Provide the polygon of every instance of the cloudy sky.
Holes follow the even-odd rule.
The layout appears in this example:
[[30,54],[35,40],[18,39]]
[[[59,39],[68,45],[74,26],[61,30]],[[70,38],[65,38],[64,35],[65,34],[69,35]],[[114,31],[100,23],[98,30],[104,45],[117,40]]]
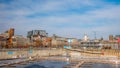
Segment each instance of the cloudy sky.
[[12,27],[13,28],[15,28],[15,32],[16,36],[17,34],[26,36],[28,31],[37,29],[38,30],[46,30],[46,33],[47,31],[50,37],[53,34],[60,35],[58,36],[66,37],[83,38],[84,34],[87,34],[92,40],[95,36],[94,34],[96,33],[97,38],[104,37],[106,38],[111,34],[115,35],[120,34],[120,28],[119,30],[120,22],[120,0],[0,0],[0,33],[2,33],[8,29]]

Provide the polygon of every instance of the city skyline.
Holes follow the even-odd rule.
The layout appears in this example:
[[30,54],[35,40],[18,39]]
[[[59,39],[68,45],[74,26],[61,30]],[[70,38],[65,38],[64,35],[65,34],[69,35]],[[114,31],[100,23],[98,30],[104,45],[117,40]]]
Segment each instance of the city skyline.
[[0,33],[4,32],[5,31],[10,28],[15,28],[16,35],[17,34],[18,34],[26,36],[28,31],[33,30],[37,30],[35,29],[42,30],[46,30],[46,33],[47,31],[49,35],[56,34],[60,36],[66,37],[83,38],[84,34],[86,34],[91,38],[93,39],[95,36],[95,32],[97,38],[103,37],[107,39],[109,35],[118,35],[120,34],[119,30],[120,20],[120,1],[118,0],[77,0],[26,0],[26,2],[23,0],[0,0]]

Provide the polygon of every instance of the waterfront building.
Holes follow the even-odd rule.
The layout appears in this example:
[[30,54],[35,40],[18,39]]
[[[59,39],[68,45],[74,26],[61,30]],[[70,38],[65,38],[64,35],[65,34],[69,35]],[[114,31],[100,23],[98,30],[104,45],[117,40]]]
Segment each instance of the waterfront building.
[[[109,35],[109,40],[97,39],[92,40],[88,40],[88,36],[85,34],[84,38],[81,40],[79,42],[81,48],[93,48],[106,49],[120,49],[120,45],[119,47],[117,40],[115,40],[113,35]],[[116,38],[120,37],[118,36],[117,34]]]
[[109,41],[113,41],[114,39],[113,35],[109,35]]
[[13,42],[11,43],[13,43],[13,47],[15,47],[16,49],[16,47],[20,48],[24,48],[29,47],[32,43],[29,39],[24,37],[21,35],[17,35],[12,37]]
[[118,43],[116,38],[115,40],[116,37],[112,36],[114,35],[109,35],[109,39],[108,40],[104,40],[99,43],[101,43],[102,49],[119,49]]
[[62,46],[67,45],[67,38],[58,36],[54,34],[52,37],[52,47],[64,47]]
[[[52,37],[52,46],[54,47],[58,47],[69,46],[73,47],[78,45],[79,43],[77,39],[75,38],[71,38],[61,37],[54,34]],[[69,40],[70,40],[70,41],[69,42]]]
[[98,48],[99,47],[98,43],[99,45],[100,41],[96,39],[94,40],[90,40],[87,34],[84,34],[84,35],[83,39],[79,41],[79,44],[81,48]]
[[6,39],[6,34],[0,34],[0,48],[2,48],[6,46],[6,41],[7,37]]
[[28,31],[27,36],[32,42],[33,40],[33,46],[37,47],[42,46],[46,46],[45,40],[46,40],[48,36],[48,32],[47,34],[45,30],[31,30],[33,31]]
[[120,35],[115,35],[115,36],[116,41],[119,37],[120,39]]
[[52,38],[50,37],[44,37],[44,39],[42,41],[42,46],[45,47],[51,47],[52,45]]
[[[74,38],[67,38],[68,42],[69,40],[68,45],[69,45],[73,47],[77,47],[79,44],[79,43],[78,39]],[[72,41],[69,41],[70,40]]]
[[2,48],[6,48],[8,43],[9,38],[10,40],[9,33],[4,32],[6,33],[1,33],[0,36],[0,47]]
[[88,41],[80,41],[79,45],[80,45],[81,48],[99,48],[102,47],[98,44],[100,44],[100,41],[90,40]]
[[118,49],[118,42],[115,40],[111,41],[107,40],[105,40],[101,42],[102,49]]

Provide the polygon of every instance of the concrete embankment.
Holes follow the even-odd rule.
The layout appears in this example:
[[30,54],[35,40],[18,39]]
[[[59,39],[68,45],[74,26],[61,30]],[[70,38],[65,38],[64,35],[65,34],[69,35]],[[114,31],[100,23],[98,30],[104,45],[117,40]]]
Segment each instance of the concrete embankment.
[[[61,49],[41,49],[29,50],[25,49],[23,50],[17,49],[19,50],[15,50],[11,49],[13,50],[1,50],[0,53],[0,58],[1,62],[0,67],[2,66],[6,66],[14,64],[19,64],[19,63],[33,60],[38,59],[39,58],[44,59],[46,58],[45,57],[57,55],[61,55],[65,52]],[[4,61],[2,60],[7,61],[9,62],[5,62],[5,63],[1,61]],[[56,58],[56,60],[60,60],[62,59]],[[17,59],[21,59],[22,60],[17,60]],[[43,56],[44,58],[42,58]]]
[[64,53],[65,52],[61,49],[44,49],[30,50],[25,49],[23,50],[19,49],[17,50],[1,50],[0,53],[0,60],[3,59],[7,59],[18,58],[22,58],[31,57],[29,56],[33,57],[38,55],[41,56],[45,56],[56,55],[60,55]]

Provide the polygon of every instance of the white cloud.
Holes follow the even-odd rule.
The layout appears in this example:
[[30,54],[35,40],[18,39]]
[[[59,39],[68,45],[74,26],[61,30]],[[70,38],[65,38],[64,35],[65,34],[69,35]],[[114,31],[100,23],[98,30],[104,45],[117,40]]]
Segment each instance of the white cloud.
[[[11,27],[14,27],[16,30],[16,34],[21,34],[26,35],[27,31],[35,29],[45,29],[50,34],[55,34],[53,33],[63,36],[68,36],[69,34],[73,36],[73,37],[82,38],[81,36],[85,35],[84,34],[84,33],[88,33],[93,39],[94,35],[93,37],[93,31],[97,31],[99,33],[99,37],[103,35],[106,36],[109,34],[116,34],[120,33],[118,31],[120,23],[119,24],[120,18],[120,5],[114,5],[106,4],[106,6],[103,2],[99,3],[95,1],[85,0],[86,1],[80,0],[71,0],[73,1],[68,0],[65,0],[61,1],[50,1],[42,2],[38,3],[30,1],[26,3],[27,2],[14,2],[11,4],[12,10],[6,10],[8,9],[4,10],[6,11],[0,10],[0,25],[4,25],[6,27],[0,27],[1,30],[0,31],[6,30]],[[97,4],[101,5],[102,6],[101,8],[97,8],[92,10],[88,10],[84,13],[82,14],[78,11],[77,13],[67,14],[66,13],[71,11],[67,11],[69,10],[74,9],[83,10],[81,9],[85,6],[90,6],[95,7],[93,6],[98,6]],[[49,13],[47,16],[41,16],[30,18],[26,17],[29,15],[33,15],[37,13]],[[10,8],[8,4],[7,6],[3,4],[1,7],[0,5],[0,7],[5,8]],[[51,13],[55,12],[57,14],[55,15],[48,15]],[[63,13],[60,12],[62,11]],[[65,10],[65,14],[64,12]],[[63,15],[60,15],[61,14]]]

